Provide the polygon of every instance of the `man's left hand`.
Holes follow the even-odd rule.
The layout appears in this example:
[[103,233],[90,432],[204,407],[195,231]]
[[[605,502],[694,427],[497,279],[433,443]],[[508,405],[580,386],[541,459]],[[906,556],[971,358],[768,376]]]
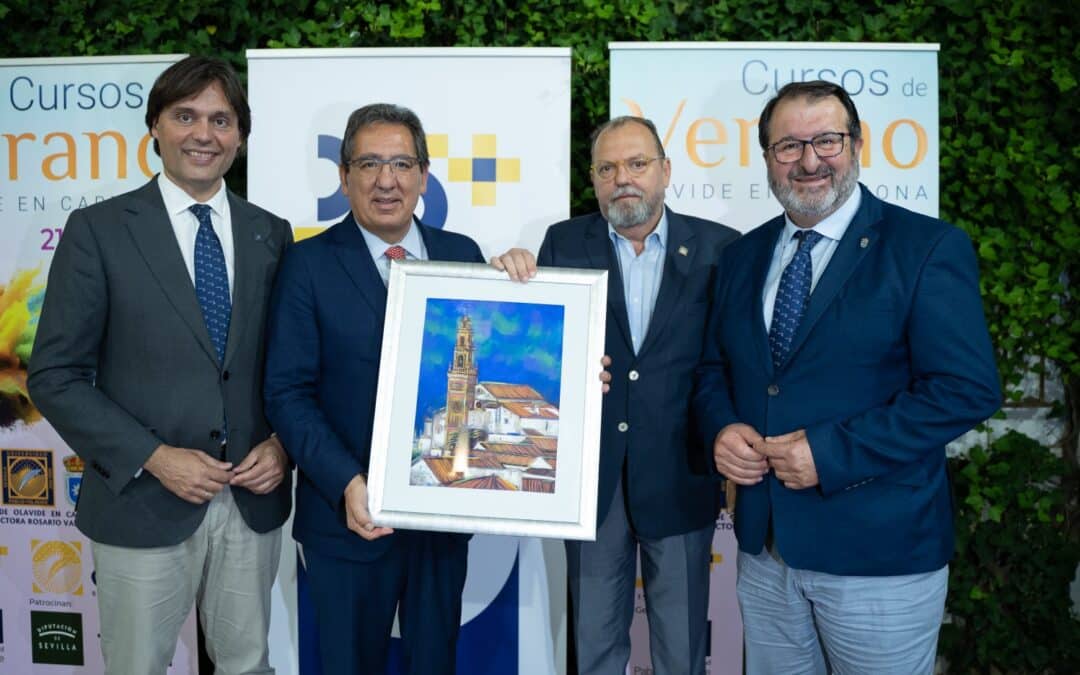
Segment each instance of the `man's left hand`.
[[280,442],[276,436],[272,436],[266,440],[252,448],[240,464],[235,467],[235,475],[230,482],[231,486],[245,488],[256,494],[267,494],[277,487],[283,479],[288,466],[287,456]]
[[804,428],[781,436],[766,437],[764,441],[755,445],[755,449],[766,456],[778,479],[789,489],[805,489],[818,485],[819,481],[813,457]]

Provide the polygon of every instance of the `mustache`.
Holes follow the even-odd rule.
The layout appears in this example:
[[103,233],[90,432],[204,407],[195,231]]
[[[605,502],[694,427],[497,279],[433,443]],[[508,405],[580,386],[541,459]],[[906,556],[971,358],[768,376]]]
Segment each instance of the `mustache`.
[[790,171],[788,175],[788,179],[817,178],[824,178],[833,176],[836,172],[831,168],[826,165],[822,165],[817,171],[812,173],[804,171],[802,168],[797,166]]
[[643,198],[645,195],[644,191],[632,186],[624,186],[616,189],[611,195],[610,200],[614,200],[621,197],[628,196]]

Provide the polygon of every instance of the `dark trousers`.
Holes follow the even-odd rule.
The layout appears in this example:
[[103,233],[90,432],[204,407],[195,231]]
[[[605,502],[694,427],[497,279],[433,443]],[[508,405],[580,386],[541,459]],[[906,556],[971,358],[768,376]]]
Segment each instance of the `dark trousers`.
[[395,609],[398,613],[403,647],[405,672],[409,675],[453,675],[455,671],[456,645],[460,624],[469,539],[464,535],[413,531],[397,531],[389,551],[374,561],[360,562],[337,558],[305,548],[304,554],[319,631],[319,649],[324,675],[382,675],[386,670]]

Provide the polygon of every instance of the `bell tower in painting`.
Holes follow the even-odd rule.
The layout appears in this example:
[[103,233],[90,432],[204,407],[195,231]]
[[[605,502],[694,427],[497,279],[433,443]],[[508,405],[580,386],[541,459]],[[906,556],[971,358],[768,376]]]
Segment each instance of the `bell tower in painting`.
[[469,411],[473,408],[477,378],[477,371],[474,358],[475,354],[471,321],[468,316],[461,316],[458,321],[453,359],[448,371],[446,403],[446,434],[448,442],[451,434],[462,428],[467,426]]

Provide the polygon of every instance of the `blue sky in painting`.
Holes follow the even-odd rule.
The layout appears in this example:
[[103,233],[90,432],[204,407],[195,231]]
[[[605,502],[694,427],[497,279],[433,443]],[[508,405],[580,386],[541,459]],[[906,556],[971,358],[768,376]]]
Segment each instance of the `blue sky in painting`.
[[452,358],[459,316],[468,315],[472,322],[478,374],[478,381],[495,381],[530,385],[555,406],[559,406],[564,319],[564,308],[560,305],[431,298],[427,299],[415,422],[416,432],[422,431],[424,418],[445,405],[447,372]]

